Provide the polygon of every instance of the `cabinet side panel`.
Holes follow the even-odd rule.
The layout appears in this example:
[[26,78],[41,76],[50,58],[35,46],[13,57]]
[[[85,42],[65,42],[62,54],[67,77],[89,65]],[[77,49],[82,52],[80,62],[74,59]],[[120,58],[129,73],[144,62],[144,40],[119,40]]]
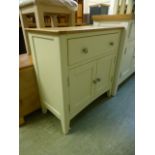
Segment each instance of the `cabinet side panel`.
[[50,38],[42,36],[32,35],[30,39],[31,43],[34,61],[35,67],[37,71],[37,79],[38,81],[42,104],[44,105],[59,118],[60,118],[62,105],[61,101],[62,97],[61,84],[60,68],[59,51],[59,42],[58,38]]

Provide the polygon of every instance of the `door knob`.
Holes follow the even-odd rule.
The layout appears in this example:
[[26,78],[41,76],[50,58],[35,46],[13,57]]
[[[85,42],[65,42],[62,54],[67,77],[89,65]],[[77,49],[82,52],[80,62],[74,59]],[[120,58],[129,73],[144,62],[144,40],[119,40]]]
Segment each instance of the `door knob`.
[[99,82],[102,80],[99,78],[97,78],[96,81]]
[[82,51],[82,53],[87,54],[88,52],[88,48],[83,48]]
[[93,83],[96,84],[98,82],[95,80],[93,80]]
[[114,42],[112,42],[108,43],[112,46],[114,45]]

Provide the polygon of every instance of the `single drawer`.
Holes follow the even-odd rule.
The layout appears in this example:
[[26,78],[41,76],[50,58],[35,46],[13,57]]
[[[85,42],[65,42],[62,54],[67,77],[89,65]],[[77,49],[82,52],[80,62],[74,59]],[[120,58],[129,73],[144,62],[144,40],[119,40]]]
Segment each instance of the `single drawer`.
[[119,41],[119,33],[115,33],[113,34],[109,34],[101,35],[86,37],[71,39],[68,40],[68,55],[69,65],[72,65],[93,57],[108,52],[117,48]]

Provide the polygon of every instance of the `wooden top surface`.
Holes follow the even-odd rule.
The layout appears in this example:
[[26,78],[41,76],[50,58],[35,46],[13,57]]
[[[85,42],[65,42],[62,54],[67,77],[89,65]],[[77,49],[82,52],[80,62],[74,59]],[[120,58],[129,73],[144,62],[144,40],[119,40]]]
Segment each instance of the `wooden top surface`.
[[31,56],[27,54],[21,54],[19,57],[19,69],[28,68],[26,67],[31,67],[33,65]]
[[118,29],[122,29],[125,27],[121,26],[113,26],[115,25],[108,26],[110,25],[106,26],[96,26],[90,25],[92,26],[81,26],[67,27],[63,27],[47,28],[26,28],[26,31],[31,32],[46,32],[54,34],[72,34],[82,32],[80,33],[85,32],[89,32],[96,31],[107,30]]
[[95,15],[92,17],[94,21],[118,21],[129,20],[133,20],[134,19],[134,15],[132,14],[128,14],[130,15]]

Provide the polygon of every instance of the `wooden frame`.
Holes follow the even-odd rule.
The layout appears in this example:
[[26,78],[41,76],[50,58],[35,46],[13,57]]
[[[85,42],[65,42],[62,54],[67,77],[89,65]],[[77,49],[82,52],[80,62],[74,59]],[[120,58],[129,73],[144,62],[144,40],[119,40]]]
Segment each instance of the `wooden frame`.
[[[20,16],[21,24],[23,30],[23,34],[25,42],[26,49],[28,54],[31,54],[30,49],[28,41],[28,39],[27,35],[24,29],[29,27],[28,21],[27,23],[26,15],[30,14],[34,14],[35,19],[36,23],[36,27],[38,28],[45,27],[44,16],[47,13],[52,15],[65,14],[69,16],[69,24],[70,26],[74,26],[75,24],[75,12],[68,9],[67,7],[63,6],[59,6],[46,4],[38,3],[31,3],[27,5],[21,5],[20,8],[19,12]],[[51,25],[54,26],[55,17],[54,19],[53,17]]]
[[83,10],[84,12],[83,4],[83,0],[77,0],[78,6],[78,10],[76,12],[76,25],[83,25],[84,20],[83,17]]
[[129,1],[125,0],[115,0],[113,10],[113,14],[117,14],[121,15],[126,14],[134,14],[134,5],[135,1],[134,3],[135,0],[127,0]]

